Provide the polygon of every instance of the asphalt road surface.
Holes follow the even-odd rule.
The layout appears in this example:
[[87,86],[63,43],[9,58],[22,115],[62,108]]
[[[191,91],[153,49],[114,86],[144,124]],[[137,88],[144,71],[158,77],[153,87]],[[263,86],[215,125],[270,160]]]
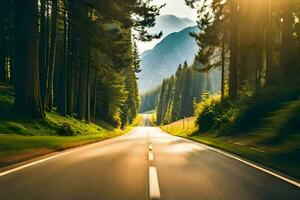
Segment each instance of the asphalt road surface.
[[38,161],[30,163],[0,174],[0,200],[145,200],[151,199],[172,200],[216,200],[220,199],[237,200],[247,199],[252,200],[261,199],[300,200],[300,188],[294,185],[230,157],[214,151],[200,144],[184,139],[168,135],[158,128],[149,127],[149,116],[145,115],[143,126],[135,128],[128,134],[123,136],[62,153]]

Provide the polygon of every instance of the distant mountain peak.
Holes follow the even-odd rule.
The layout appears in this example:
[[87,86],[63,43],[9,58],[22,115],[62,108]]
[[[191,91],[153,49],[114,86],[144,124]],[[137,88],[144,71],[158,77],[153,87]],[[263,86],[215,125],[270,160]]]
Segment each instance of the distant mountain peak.
[[186,28],[191,26],[195,26],[197,23],[194,21],[188,18],[184,18],[173,15],[162,15],[157,17],[156,21],[156,25],[149,30],[149,32],[153,34],[158,33],[162,30],[163,34],[162,38],[154,40],[150,42],[139,42],[138,45],[140,49],[141,55],[146,50],[152,49],[152,48],[170,34],[176,32],[178,32]]
[[186,61],[190,64],[192,64],[194,60],[196,54],[198,50],[198,46],[194,38],[190,37],[190,32],[198,32],[198,26],[194,26],[192,27],[188,27],[178,32],[174,32],[170,34],[166,37],[159,43],[150,51],[144,52],[141,58],[141,67],[142,71],[139,75],[139,84],[140,92],[143,93],[152,89],[156,87],[161,83],[163,79],[169,77],[176,72],[178,66]]

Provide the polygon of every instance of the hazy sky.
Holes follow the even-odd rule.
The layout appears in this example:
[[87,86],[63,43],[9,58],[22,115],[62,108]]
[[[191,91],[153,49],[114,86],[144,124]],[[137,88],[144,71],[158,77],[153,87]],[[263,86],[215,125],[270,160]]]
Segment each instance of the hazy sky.
[[193,10],[189,8],[189,7],[185,5],[185,1],[183,0],[154,0],[154,3],[157,4],[162,4],[167,3],[167,5],[161,10],[161,14],[163,15],[170,14],[175,15],[181,17],[188,17],[192,19],[196,20],[197,18],[196,10]]

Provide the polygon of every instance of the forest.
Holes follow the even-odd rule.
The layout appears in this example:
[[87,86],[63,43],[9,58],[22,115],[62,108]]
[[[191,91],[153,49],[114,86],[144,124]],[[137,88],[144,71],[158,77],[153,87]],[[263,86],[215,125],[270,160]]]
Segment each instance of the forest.
[[160,6],[155,6],[149,1],[144,2],[130,1],[62,0],[1,0],[0,5],[0,74],[1,92],[3,96],[11,87],[13,94],[13,106],[7,113],[3,113],[9,106],[4,100],[2,103],[2,116],[11,118],[26,117],[34,119],[44,119],[48,112],[56,112],[63,116],[67,116],[88,122],[94,122],[98,120],[103,120],[117,127],[124,127],[132,122],[137,115],[139,107],[139,98],[137,82],[137,74],[140,70],[138,52],[136,44],[136,40],[147,41],[160,37],[161,33],[149,34],[146,29],[155,25],[155,17],[159,15]]
[[162,84],[159,97],[157,97],[157,115],[156,119],[158,124],[165,124],[176,121],[183,118],[192,116],[194,112],[194,104],[201,101],[205,95],[206,96],[217,93],[220,89],[220,85],[217,83],[220,78],[220,73],[216,70],[212,70],[211,73],[202,73],[195,69],[200,63],[196,62],[190,67],[186,62],[179,66],[175,75],[168,79],[165,79]]

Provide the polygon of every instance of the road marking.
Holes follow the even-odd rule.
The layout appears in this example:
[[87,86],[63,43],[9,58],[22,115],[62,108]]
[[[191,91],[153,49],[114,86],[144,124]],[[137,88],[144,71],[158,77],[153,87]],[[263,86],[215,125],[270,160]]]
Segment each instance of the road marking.
[[149,161],[153,161],[154,159],[154,155],[152,151],[149,151],[148,154],[148,159]]
[[17,171],[24,169],[37,164],[45,162],[49,160],[63,156],[83,149],[91,146],[92,145],[88,145],[83,147],[82,147],[72,150],[52,156],[39,160],[23,165],[6,171],[0,173],[0,177],[4,176]]
[[155,167],[151,166],[149,168],[149,195],[151,200],[156,200],[160,199],[160,191],[158,181],[157,171]]
[[153,148],[151,144],[149,144],[148,148],[150,149],[148,150],[153,150]]
[[[278,174],[269,170],[259,166],[255,164],[242,159],[230,154],[225,152],[225,151],[220,150],[209,146],[201,143],[196,143],[204,147],[221,154],[236,160],[241,162],[252,167],[264,172],[268,174],[278,178],[291,184],[299,188],[300,188],[300,183]],[[190,142],[192,141],[187,139],[185,139]]]

